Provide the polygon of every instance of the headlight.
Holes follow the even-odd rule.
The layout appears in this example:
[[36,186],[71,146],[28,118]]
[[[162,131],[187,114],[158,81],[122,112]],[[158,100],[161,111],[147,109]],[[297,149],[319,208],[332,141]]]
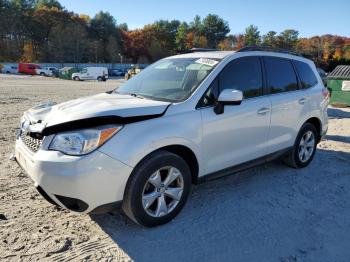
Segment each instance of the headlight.
[[59,151],[65,154],[72,155],[82,155],[87,154],[93,151],[102,145],[122,128],[122,126],[107,126],[109,127],[104,127],[87,129],[67,132],[56,134],[49,147],[49,150],[54,150]]

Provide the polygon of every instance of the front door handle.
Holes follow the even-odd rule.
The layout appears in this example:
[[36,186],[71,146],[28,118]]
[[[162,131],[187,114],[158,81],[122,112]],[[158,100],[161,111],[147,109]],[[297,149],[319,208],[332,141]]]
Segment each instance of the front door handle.
[[302,105],[306,103],[307,99],[308,98],[302,98],[298,100],[299,104],[303,104]]
[[270,109],[265,107],[262,108],[257,111],[257,114],[261,115],[265,115],[266,113],[270,112]]

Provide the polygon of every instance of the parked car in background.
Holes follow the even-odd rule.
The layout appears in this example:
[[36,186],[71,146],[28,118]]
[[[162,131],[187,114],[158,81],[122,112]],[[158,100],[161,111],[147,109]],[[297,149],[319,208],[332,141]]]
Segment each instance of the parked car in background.
[[18,65],[4,65],[2,69],[2,72],[8,74],[17,74],[18,72]]
[[109,72],[109,76],[124,76],[126,72],[126,70],[120,69],[109,69],[108,72]]
[[36,73],[37,75],[46,76],[55,76],[57,71],[59,70],[55,67],[46,67],[44,68],[36,69]]
[[16,141],[16,160],[27,172],[42,195],[50,202],[78,213],[98,212],[112,210],[121,205],[125,213],[135,222],[145,226],[156,226],[170,221],[181,211],[190,193],[191,185],[229,174],[279,158],[292,168],[303,168],[309,165],[313,158],[318,144],[325,135],[328,127],[327,109],[329,96],[312,61],[296,55],[252,49],[242,49],[238,51],[203,52],[179,55],[163,59],[153,64],[115,90],[58,104],[45,104],[37,106],[24,113]]
[[41,67],[39,65],[30,63],[19,63],[18,70],[18,72],[24,74],[34,75],[38,74],[36,72],[37,69],[41,69]]
[[74,73],[72,75],[72,79],[77,81],[86,80],[91,80],[106,81],[108,78],[108,69],[105,67],[85,67],[87,68],[83,68],[80,72]]
[[71,80],[72,78],[72,74],[78,72],[78,69],[73,67],[63,67],[58,70],[58,77],[61,79]]
[[321,68],[317,68],[317,70],[321,78],[324,85],[325,86],[327,86],[327,73]]
[[49,67],[52,72],[53,76],[55,77],[59,77],[59,69],[56,67]]

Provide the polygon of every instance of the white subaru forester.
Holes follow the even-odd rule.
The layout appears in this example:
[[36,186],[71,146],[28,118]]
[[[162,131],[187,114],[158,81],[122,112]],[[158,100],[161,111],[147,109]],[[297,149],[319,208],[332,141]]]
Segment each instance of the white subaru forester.
[[153,64],[117,89],[112,91],[59,104],[50,103],[34,107],[23,114],[16,142],[15,158],[20,165],[31,177],[40,193],[50,202],[75,212],[86,213],[112,210],[121,205],[125,213],[135,222],[145,226],[154,226],[166,223],[176,216],[184,206],[192,184],[232,173],[279,157],[294,168],[306,167],[312,160],[318,143],[328,130],[327,109],[329,97],[312,61],[293,54],[255,48],[245,48],[235,52],[221,51],[195,52],[166,58]]

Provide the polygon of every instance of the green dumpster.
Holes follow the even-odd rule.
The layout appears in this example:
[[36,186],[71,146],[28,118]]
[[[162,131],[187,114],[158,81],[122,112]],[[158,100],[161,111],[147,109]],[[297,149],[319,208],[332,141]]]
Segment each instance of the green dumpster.
[[350,106],[350,65],[338,65],[327,77],[327,86],[331,93],[330,105],[331,104],[343,104],[349,106]]
[[78,72],[78,69],[77,68],[69,67],[65,67],[59,70],[59,78],[63,79],[67,79],[70,80],[73,73]]

